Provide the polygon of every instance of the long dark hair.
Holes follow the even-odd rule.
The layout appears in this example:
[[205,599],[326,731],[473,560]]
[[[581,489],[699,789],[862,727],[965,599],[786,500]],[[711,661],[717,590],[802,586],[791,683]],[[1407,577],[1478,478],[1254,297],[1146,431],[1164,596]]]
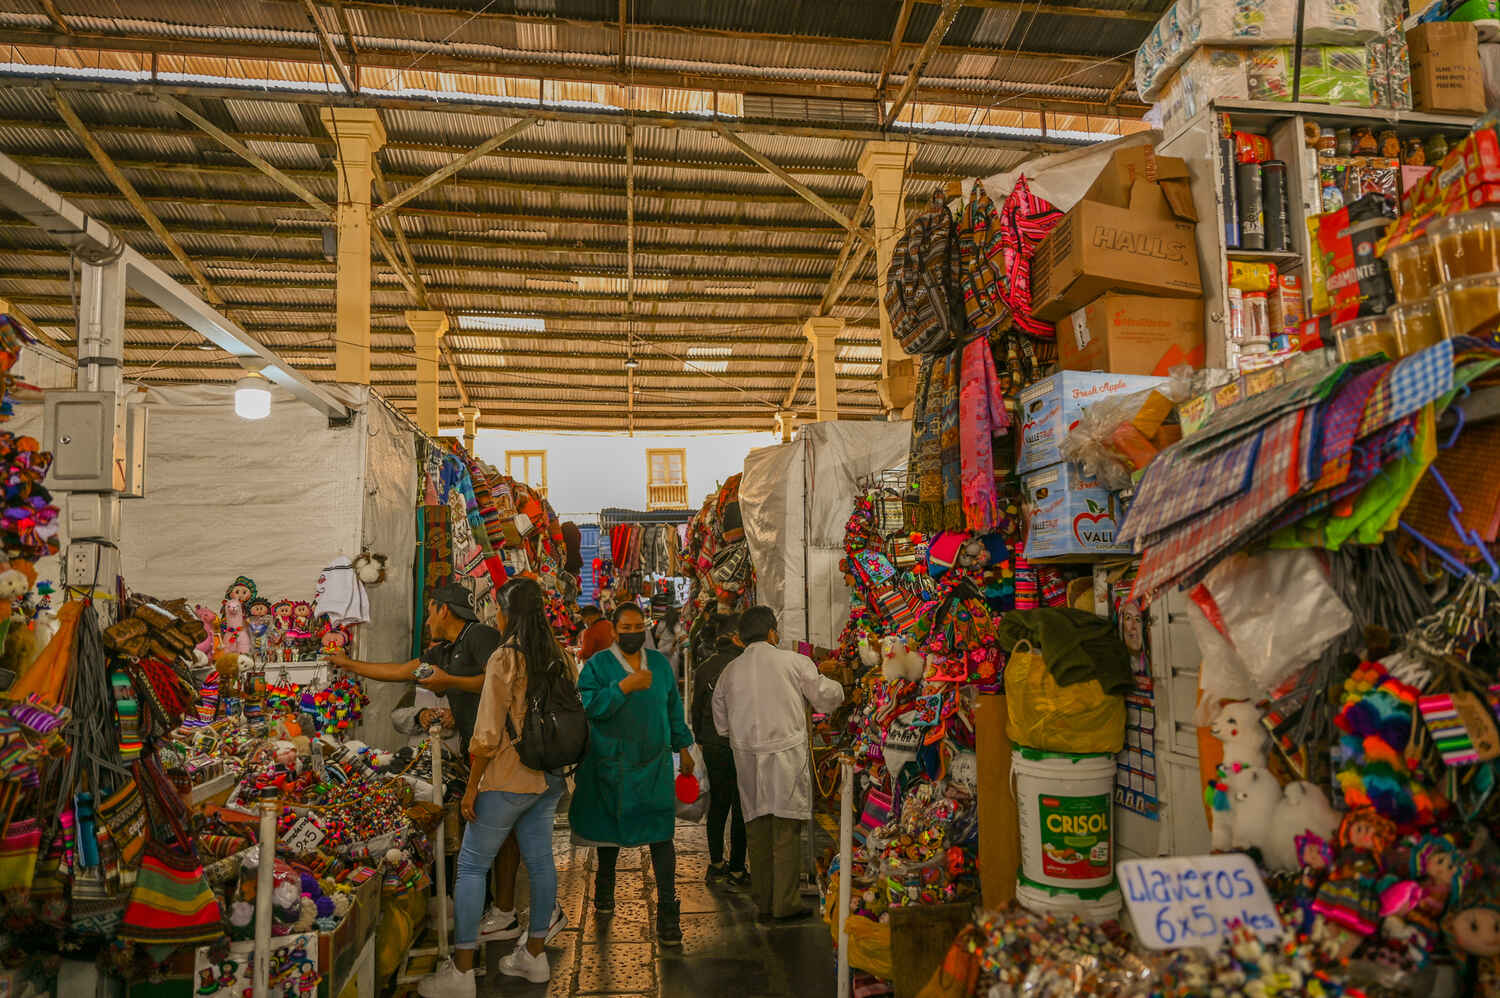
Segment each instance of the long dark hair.
[[516,578],[504,588],[506,627],[504,642],[515,645],[526,661],[528,689],[535,689],[554,665],[566,663],[565,653],[556,640],[545,610],[543,593],[539,584],[530,578]]

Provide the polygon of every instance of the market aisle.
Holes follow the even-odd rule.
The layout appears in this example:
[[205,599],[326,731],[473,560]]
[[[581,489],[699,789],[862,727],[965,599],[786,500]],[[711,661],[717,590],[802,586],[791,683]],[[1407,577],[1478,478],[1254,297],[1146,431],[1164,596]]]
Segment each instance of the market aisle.
[[[567,830],[560,829],[555,838],[560,898],[571,924],[548,951],[552,964],[552,981],[544,987],[501,976],[495,968],[508,943],[489,946],[486,976],[480,981],[480,996],[616,996],[620,998],[695,998],[706,995],[727,998],[819,998],[835,994],[835,960],[830,936],[823,922],[811,920],[800,926],[768,928],[756,926],[754,906],[746,895],[710,890],[703,883],[708,861],[705,827],[701,824],[679,824],[676,839],[684,942],[681,948],[663,950],[654,943],[655,889],[645,849],[623,849],[619,861],[616,911],[611,920],[597,922],[592,911],[592,851],[571,846]],[[525,869],[518,887],[518,904],[526,904]]]

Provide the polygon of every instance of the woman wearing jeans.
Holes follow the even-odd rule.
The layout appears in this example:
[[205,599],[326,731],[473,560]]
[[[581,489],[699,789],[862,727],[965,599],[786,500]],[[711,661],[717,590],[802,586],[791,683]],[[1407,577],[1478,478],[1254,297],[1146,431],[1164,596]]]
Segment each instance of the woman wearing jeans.
[[575,672],[564,651],[557,645],[545,613],[541,589],[535,581],[522,578],[508,588],[504,639],[487,664],[474,733],[470,743],[471,769],[461,810],[468,821],[458,859],[454,904],[456,945],[453,958],[420,982],[418,990],[425,998],[474,998],[476,991],[474,970],[487,874],[502,844],[513,830],[529,877],[531,895],[530,932],[498,966],[501,973],[541,984],[551,977],[544,945],[567,924],[556,904],[557,880],[552,841],[555,812],[565,784],[561,774],[537,772],[523,765],[506,727],[507,714],[515,731],[522,729],[526,710],[526,690],[555,670],[570,683]]
[[595,655],[584,665],[578,688],[590,725],[589,748],[576,776],[570,815],[574,841],[598,847],[594,905],[597,914],[608,915],[615,907],[615,873],[620,847],[649,846],[658,894],[656,935],[661,944],[681,943],[680,908],[675,886],[675,852],[673,842],[676,814],[672,752],[680,752],[682,772],[692,774],[693,762],[686,750],[693,742],[672,668],[662,653],[644,648],[647,627],[639,607],[626,602],[615,611],[616,645]]

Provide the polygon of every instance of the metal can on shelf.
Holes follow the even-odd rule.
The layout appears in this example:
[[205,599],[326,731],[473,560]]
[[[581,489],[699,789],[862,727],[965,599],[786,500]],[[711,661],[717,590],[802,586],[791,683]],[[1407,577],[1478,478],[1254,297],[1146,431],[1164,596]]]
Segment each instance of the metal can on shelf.
[[1264,221],[1264,245],[1267,250],[1286,251],[1290,249],[1290,217],[1287,199],[1287,168],[1285,162],[1272,160],[1262,164],[1262,190]]
[[1240,163],[1236,168],[1236,181],[1240,230],[1240,248],[1252,250],[1266,249],[1262,172],[1261,163]]

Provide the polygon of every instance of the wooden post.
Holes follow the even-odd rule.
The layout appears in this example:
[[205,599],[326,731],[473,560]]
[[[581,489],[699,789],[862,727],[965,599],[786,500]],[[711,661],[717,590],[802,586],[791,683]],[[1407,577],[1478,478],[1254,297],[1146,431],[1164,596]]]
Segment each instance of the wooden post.
[[1020,858],[1018,813],[1011,782],[1011,744],[1006,731],[1007,708],[1004,695],[981,695],[975,715],[976,755],[980,775],[978,800],[980,840],[979,860],[983,905],[989,909],[1001,909],[1015,897]]
[[434,310],[409,310],[404,313],[405,320],[414,337],[416,406],[416,419],[419,429],[431,436],[436,436],[439,430],[438,363],[439,344],[442,336],[450,327],[445,312]]
[[858,164],[859,171],[869,181],[875,215],[875,240],[878,298],[876,307],[881,333],[882,375],[880,394],[888,410],[903,410],[913,401],[913,391],[911,381],[892,377],[891,364],[906,360],[907,355],[893,337],[889,316],[884,305],[887,286],[887,275],[896,246],[905,224],[902,187],[910,151],[906,142],[868,142]]
[[839,417],[836,376],[837,337],[844,330],[844,318],[826,317],[809,318],[804,324],[803,331],[812,346],[812,367],[814,372],[817,421],[836,421]]
[[370,384],[371,244],[371,196],[374,154],[386,142],[386,134],[377,110],[364,108],[324,107],[319,114],[337,149],[337,212],[335,376],[342,383]]

